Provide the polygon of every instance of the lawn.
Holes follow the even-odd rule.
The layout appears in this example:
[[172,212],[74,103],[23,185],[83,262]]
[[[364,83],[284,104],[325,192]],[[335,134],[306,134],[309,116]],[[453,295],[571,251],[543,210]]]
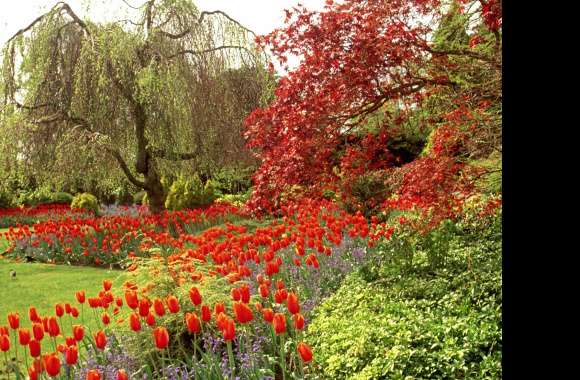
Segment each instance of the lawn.
[[0,253],[4,252],[5,249],[8,248],[8,243],[4,238],[4,232],[8,231],[8,229],[6,228],[0,228]]

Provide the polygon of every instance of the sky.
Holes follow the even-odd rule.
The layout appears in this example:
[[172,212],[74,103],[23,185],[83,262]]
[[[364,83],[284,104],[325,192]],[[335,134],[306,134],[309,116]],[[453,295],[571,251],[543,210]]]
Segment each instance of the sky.
[[[197,7],[203,11],[222,10],[259,35],[268,33],[275,29],[283,26],[284,10],[292,7],[299,3],[312,10],[322,10],[325,0],[193,0]],[[59,0],[0,0],[0,43],[1,47],[8,39],[20,29],[28,25],[37,17],[52,7]],[[132,10],[121,0],[66,0],[72,9],[82,18],[88,17],[95,21],[101,21],[123,19],[131,15]],[[144,0],[126,0],[126,2],[134,6],[138,6],[144,3]],[[290,57],[289,66],[294,66],[297,60]]]

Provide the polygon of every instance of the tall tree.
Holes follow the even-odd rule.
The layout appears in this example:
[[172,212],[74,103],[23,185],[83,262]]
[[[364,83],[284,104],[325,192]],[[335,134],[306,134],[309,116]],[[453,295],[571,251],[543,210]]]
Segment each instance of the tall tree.
[[[284,65],[291,53],[302,57],[300,65],[280,81],[273,100],[268,107],[257,109],[246,120],[248,141],[262,162],[254,177],[255,191],[249,205],[259,211],[275,208],[282,194],[294,185],[300,185],[316,193],[348,174],[362,175],[369,169],[377,170],[403,166],[409,171],[395,187],[415,199],[417,194],[433,194],[416,189],[430,189],[448,197],[458,191],[455,185],[465,162],[458,149],[441,149],[448,141],[465,135],[478,149],[469,149],[468,157],[477,150],[483,154],[501,145],[501,0],[347,0],[339,2],[327,1],[323,12],[312,12],[299,6],[287,11],[287,25],[260,39],[262,44]],[[397,153],[392,138],[400,134],[406,124],[425,125],[428,132],[438,130],[445,123],[446,127],[432,137],[436,158]]]
[[147,192],[153,213],[164,209],[164,194],[161,178],[165,172],[184,166],[199,170],[213,161],[220,160],[216,164],[248,157],[240,131],[243,119],[250,110],[262,104],[269,78],[264,63],[264,56],[255,46],[254,33],[222,11],[200,12],[190,0],[147,0],[139,9],[139,19],[100,23],[81,19],[66,2],[62,1],[11,37],[4,46],[2,70],[2,95],[4,104],[1,115],[0,152],[47,177],[58,178],[67,175],[104,179],[120,171],[131,183]]

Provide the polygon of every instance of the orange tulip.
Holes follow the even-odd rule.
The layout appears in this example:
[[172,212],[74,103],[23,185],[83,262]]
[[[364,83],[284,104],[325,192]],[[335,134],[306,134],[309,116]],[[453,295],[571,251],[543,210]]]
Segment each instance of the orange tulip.
[[235,337],[235,324],[233,320],[234,319],[227,318],[223,329],[222,330],[224,340],[229,341],[233,340]]
[[24,346],[29,344],[30,338],[30,330],[26,328],[21,328],[18,330],[19,342],[20,344]]
[[233,306],[234,311],[237,321],[242,324],[249,322],[253,319],[253,314],[250,308],[245,303],[241,302],[235,302]]
[[128,306],[132,309],[137,309],[135,308],[139,307],[139,302],[137,294],[138,293],[134,290],[127,290],[125,293],[125,299],[127,306]]
[[129,379],[127,374],[125,370],[124,369],[120,369],[117,374],[117,380],[127,380]]
[[44,329],[42,323],[34,323],[32,327],[32,330],[34,337],[37,341],[41,341],[43,339],[44,335]]
[[155,298],[153,302],[153,307],[157,316],[161,316],[165,315],[165,309],[162,300],[159,298]]
[[193,333],[195,334],[200,332],[201,331],[201,327],[200,322],[195,313],[186,313],[186,322],[189,332]]
[[74,325],[73,328],[73,335],[76,341],[80,341],[83,339],[84,335],[84,327],[81,325]]
[[278,289],[274,294],[275,302],[279,304],[282,304],[287,298],[288,294],[287,290],[283,288],[284,289]]
[[261,284],[259,287],[259,289],[261,297],[266,298],[268,297],[269,293],[269,287],[265,284]]
[[34,340],[30,340],[28,344],[29,348],[30,356],[34,358],[39,357],[41,353],[41,348],[40,343],[36,340],[32,339]]
[[54,377],[58,375],[59,374],[61,365],[59,357],[54,353],[50,354],[43,356],[44,367],[49,376]]
[[169,341],[169,335],[167,329],[161,326],[154,329],[153,333],[155,344],[158,349],[164,349],[168,347]]
[[179,302],[177,298],[175,296],[171,295],[167,297],[167,305],[170,312],[175,314],[175,313],[179,312],[180,308]]
[[270,323],[273,321],[274,313],[272,309],[270,308],[263,308],[262,310],[262,314],[265,321],[269,323]]
[[15,313],[9,313],[7,318],[10,326],[13,330],[15,330],[19,328],[19,315],[16,311]]
[[108,325],[110,322],[110,317],[108,313],[107,312],[103,312],[101,316],[101,319],[104,325]]
[[130,326],[132,330],[132,331],[136,332],[141,330],[140,316],[135,313],[132,313],[129,318]]
[[86,380],[101,380],[101,375],[99,371],[95,369],[92,369],[87,372]]
[[200,293],[197,287],[192,287],[189,292],[189,296],[191,301],[193,305],[197,306],[201,304],[202,300],[201,294]]
[[105,348],[107,341],[107,339],[105,334],[102,330],[100,330],[96,332],[94,335],[94,337],[97,348],[102,350]]
[[311,350],[309,346],[305,343],[304,342],[300,342],[297,346],[297,350],[301,357],[304,362],[308,362],[312,360],[313,355]]
[[298,330],[302,330],[304,327],[304,318],[301,313],[297,313],[293,315],[294,327]]
[[103,281],[103,288],[105,291],[109,291],[111,289],[112,285],[112,281],[107,279],[106,279],[104,280]]
[[272,321],[275,331],[276,335],[278,335],[286,332],[286,319],[284,314],[280,313],[276,313],[273,317],[273,323]]
[[291,314],[295,314],[299,312],[300,311],[300,307],[298,299],[298,296],[293,292],[289,292],[287,298],[287,306],[288,310]]
[[242,284],[239,289],[239,290],[241,297],[241,301],[247,304],[248,302],[249,304],[250,296],[250,290],[248,285],[246,284]]

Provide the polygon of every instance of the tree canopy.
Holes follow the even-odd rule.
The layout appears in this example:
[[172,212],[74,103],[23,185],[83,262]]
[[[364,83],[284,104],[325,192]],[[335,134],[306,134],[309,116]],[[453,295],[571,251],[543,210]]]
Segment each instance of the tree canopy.
[[3,171],[8,172],[21,168],[34,173],[42,180],[64,184],[98,181],[102,187],[128,179],[134,185],[147,191],[153,211],[159,211],[163,206],[162,176],[179,170],[204,171],[238,162],[252,162],[241,135],[242,119],[254,108],[264,104],[270,84],[263,53],[256,49],[254,33],[222,11],[200,12],[190,0],[147,0],[139,9],[139,19],[100,23],[81,19],[66,2],[60,2],[19,31],[7,41],[3,51],[1,96],[3,103],[0,118],[0,153]]

